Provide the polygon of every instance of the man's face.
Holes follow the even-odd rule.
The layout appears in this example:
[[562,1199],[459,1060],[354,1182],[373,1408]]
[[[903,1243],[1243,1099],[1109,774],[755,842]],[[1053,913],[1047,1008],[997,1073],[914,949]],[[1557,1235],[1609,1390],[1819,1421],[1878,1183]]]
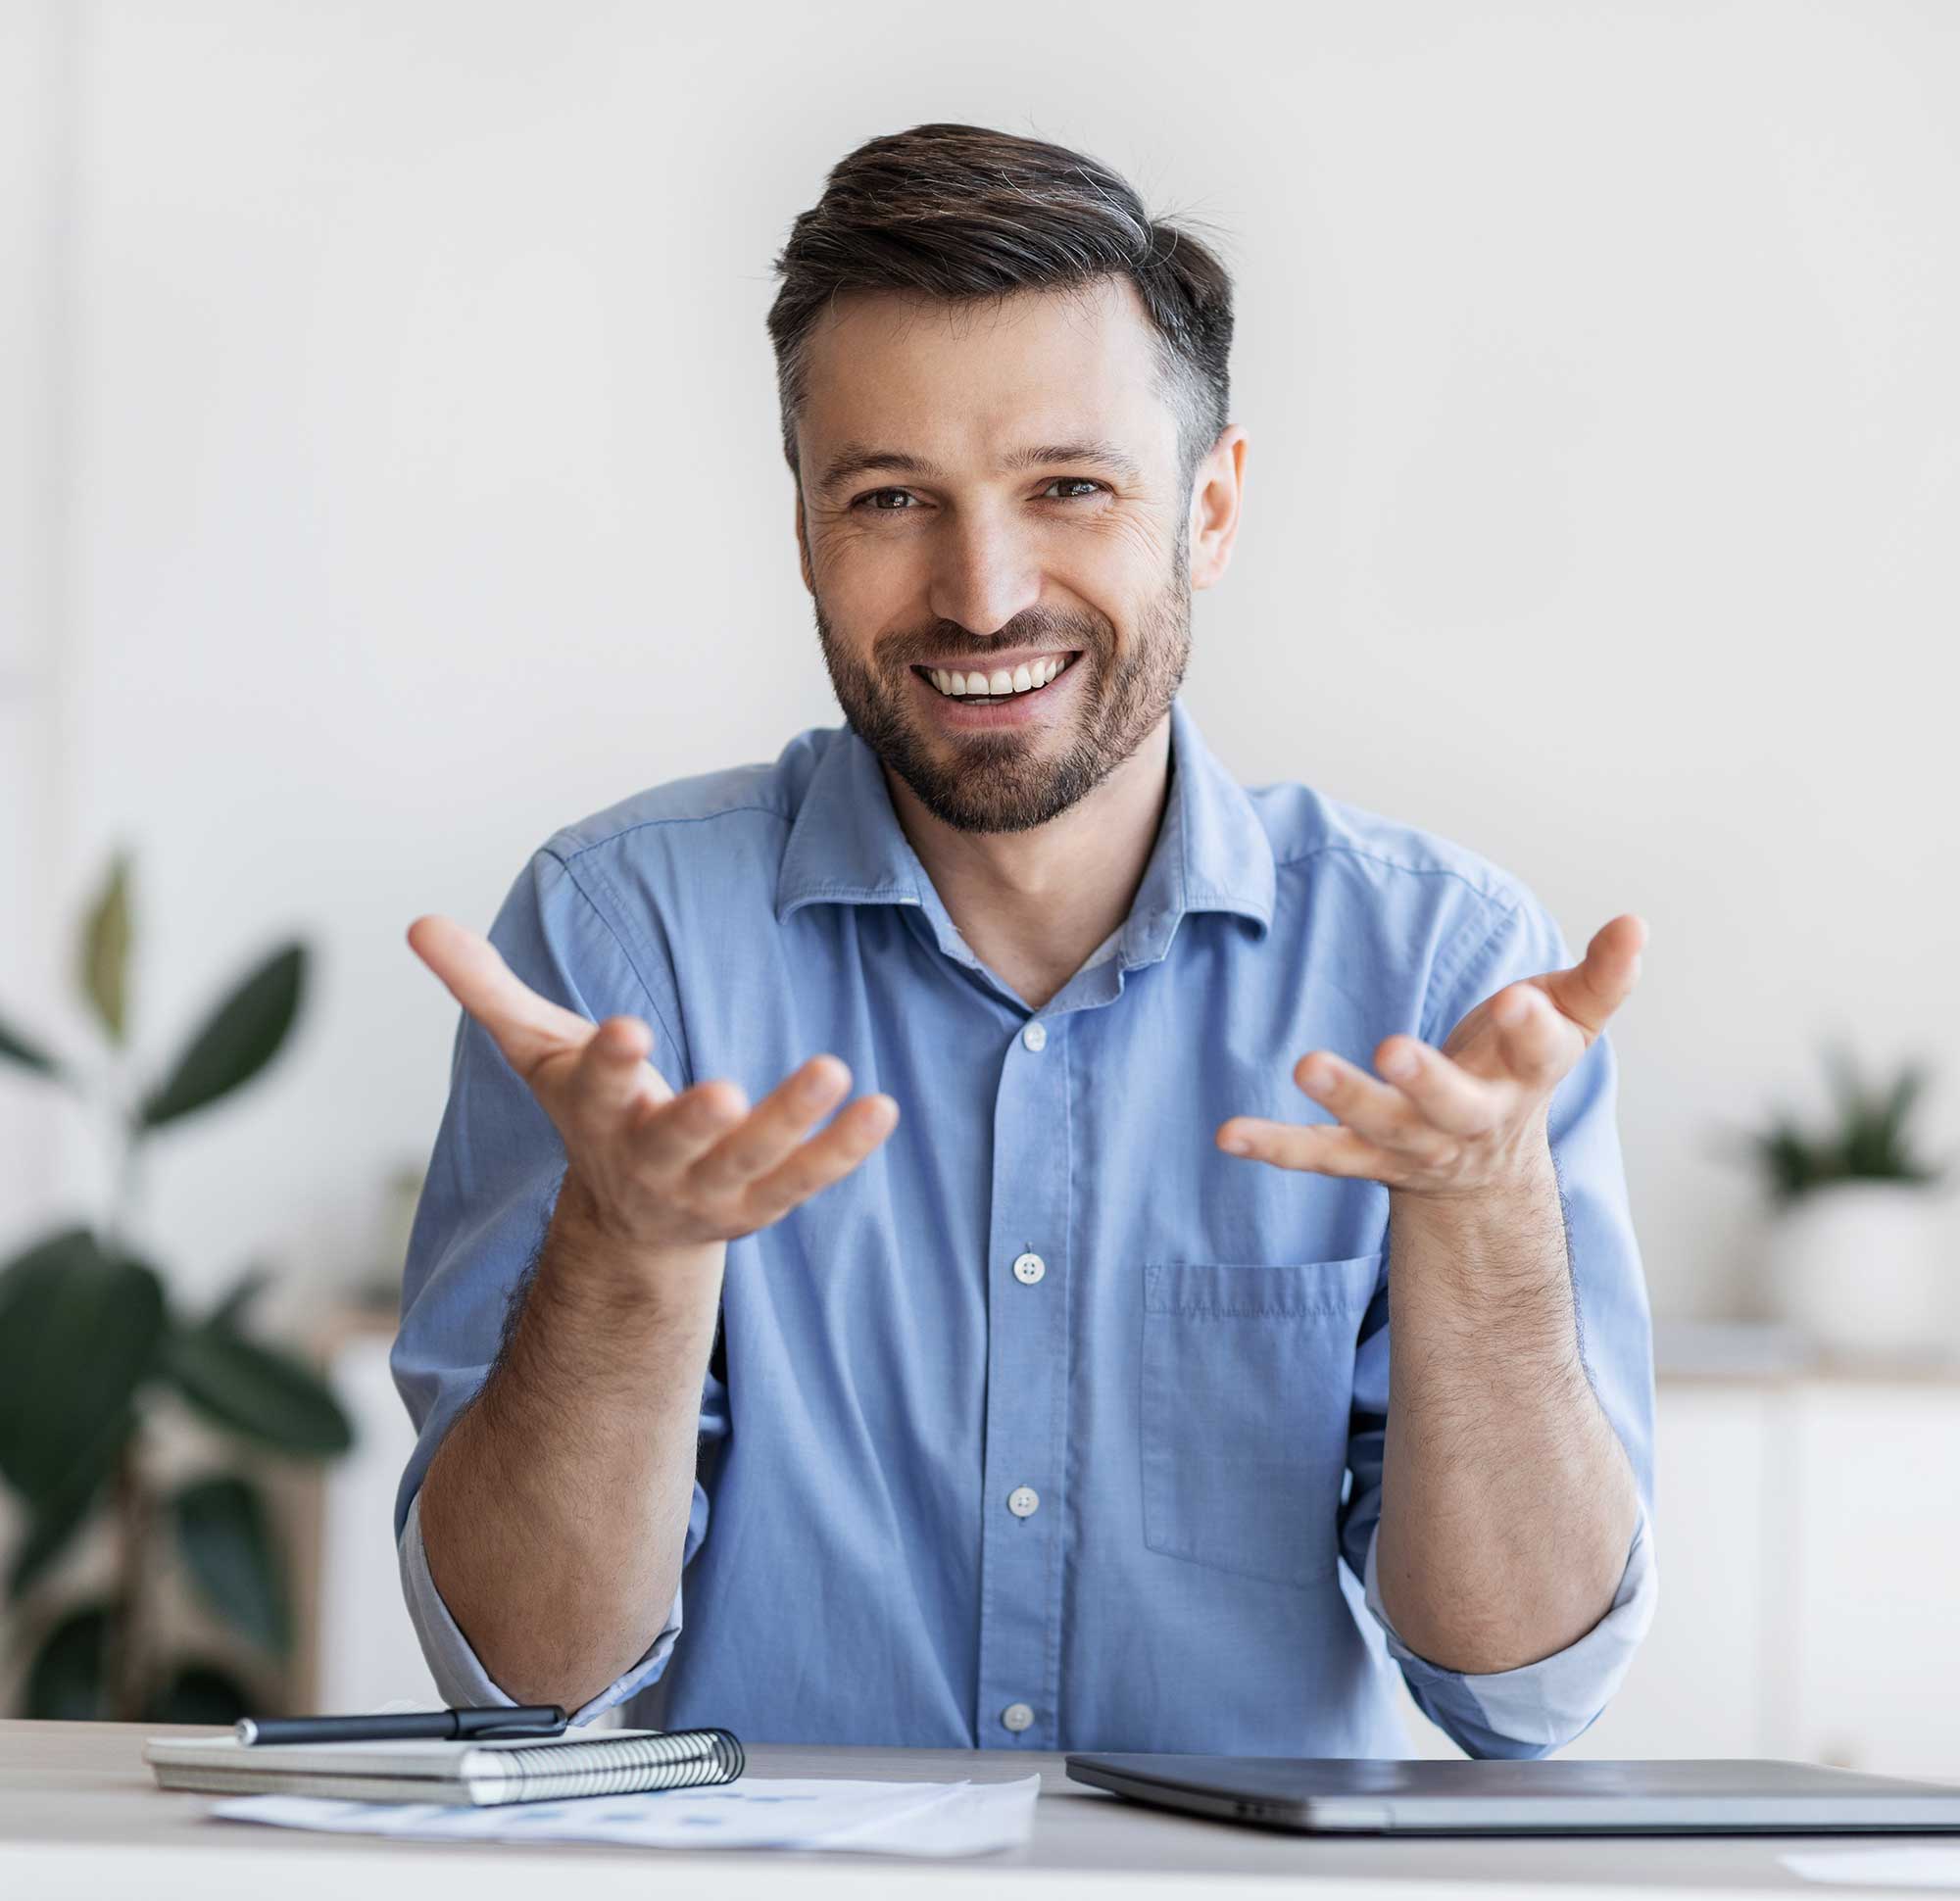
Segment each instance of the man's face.
[[[1158,392],[1148,318],[1128,279],[1108,278],[1079,296],[1040,292],[959,309],[884,294],[844,297],[810,343],[808,398],[800,428],[800,541],[822,652],[845,718],[937,819],[965,832],[1005,833],[1041,825],[1068,809],[1131,756],[1168,711],[1189,659],[1191,608],[1190,516],[1177,483],[1177,419]],[[1054,683],[986,710],[953,705],[918,667],[928,662],[991,674],[1002,658],[1028,654],[1073,656]],[[1129,460],[1125,468],[1079,454],[1006,465],[1024,448],[1101,444]],[[903,469],[882,462],[825,478],[839,459],[889,452],[930,466]]]

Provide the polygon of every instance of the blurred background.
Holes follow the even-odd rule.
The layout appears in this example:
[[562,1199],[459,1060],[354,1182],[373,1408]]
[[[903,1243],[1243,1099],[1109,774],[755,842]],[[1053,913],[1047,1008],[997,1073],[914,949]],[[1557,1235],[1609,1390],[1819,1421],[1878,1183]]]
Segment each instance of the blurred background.
[[402,942],[424,909],[482,924],[552,829],[653,782],[775,756],[803,728],[839,723],[796,561],[765,317],[772,255],[833,162],[864,138],[931,119],[976,122],[1085,148],[1125,171],[1155,213],[1204,219],[1238,280],[1234,417],[1250,431],[1244,520],[1228,580],[1198,599],[1186,702],[1242,782],[1298,779],[1482,851],[1542,896],[1576,948],[1620,909],[1650,923],[1642,988],[1615,1026],[1627,1171],[1658,1326],[1663,1609],[1627,1687],[1579,1753],[1794,1755],[1960,1778],[1942,1717],[1960,1683],[1948,1584],[1960,1559],[1960,1216],[1941,1165],[1960,1136],[1956,507],[1960,507],[1960,10],[1892,0],[1179,7],[1136,0],[1017,19],[774,3],[727,14],[574,0],[0,2],[0,1708],[103,1715],[434,1700],[398,1591],[388,1511],[413,1434],[385,1371],[408,1217],[446,1093],[453,1006]]

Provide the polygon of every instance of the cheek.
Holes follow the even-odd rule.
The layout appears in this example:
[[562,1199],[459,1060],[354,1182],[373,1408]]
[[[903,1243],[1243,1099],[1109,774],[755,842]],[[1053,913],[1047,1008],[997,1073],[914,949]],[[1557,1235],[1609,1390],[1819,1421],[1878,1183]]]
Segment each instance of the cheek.
[[831,624],[840,628],[880,624],[905,614],[908,603],[916,601],[923,583],[916,564],[896,558],[890,550],[865,546],[861,540],[838,537],[811,549],[811,567],[814,590]]
[[859,602],[871,602],[917,590],[927,570],[923,546],[905,547],[906,536],[841,528],[821,537],[812,547],[812,563],[825,594]]
[[1175,545],[1176,521],[1164,519],[1154,508],[1128,504],[1057,524],[1052,537],[1038,545],[1039,553],[1060,567],[1101,576],[1109,590],[1136,597],[1151,592],[1170,564]]

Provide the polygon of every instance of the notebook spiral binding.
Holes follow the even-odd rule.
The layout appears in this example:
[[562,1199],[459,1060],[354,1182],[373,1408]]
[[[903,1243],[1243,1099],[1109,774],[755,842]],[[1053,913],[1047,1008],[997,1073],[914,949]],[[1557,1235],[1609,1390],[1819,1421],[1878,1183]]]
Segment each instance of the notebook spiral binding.
[[[747,1765],[742,1743],[732,1732],[719,1729],[699,1729],[611,1740],[600,1737],[574,1743],[498,1750],[497,1768],[510,1770],[520,1787],[526,1780],[548,1780],[562,1788],[567,1779],[575,1779],[578,1793],[598,1795],[715,1784],[735,1780]],[[648,1779],[649,1768],[659,1771],[654,1779]]]

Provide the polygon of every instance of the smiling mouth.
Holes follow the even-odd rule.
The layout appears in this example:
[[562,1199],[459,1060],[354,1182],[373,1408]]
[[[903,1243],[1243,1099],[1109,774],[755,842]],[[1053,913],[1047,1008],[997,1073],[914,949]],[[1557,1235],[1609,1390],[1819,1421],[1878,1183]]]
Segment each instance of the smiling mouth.
[[1005,692],[969,693],[949,691],[947,682],[952,679],[970,678],[977,673],[986,673],[989,669],[975,668],[966,671],[915,666],[911,669],[945,698],[962,705],[985,707],[1034,697],[1071,668],[1082,656],[1079,649],[1060,656],[1060,664],[1039,676],[1032,676],[1027,687],[1011,687]]

